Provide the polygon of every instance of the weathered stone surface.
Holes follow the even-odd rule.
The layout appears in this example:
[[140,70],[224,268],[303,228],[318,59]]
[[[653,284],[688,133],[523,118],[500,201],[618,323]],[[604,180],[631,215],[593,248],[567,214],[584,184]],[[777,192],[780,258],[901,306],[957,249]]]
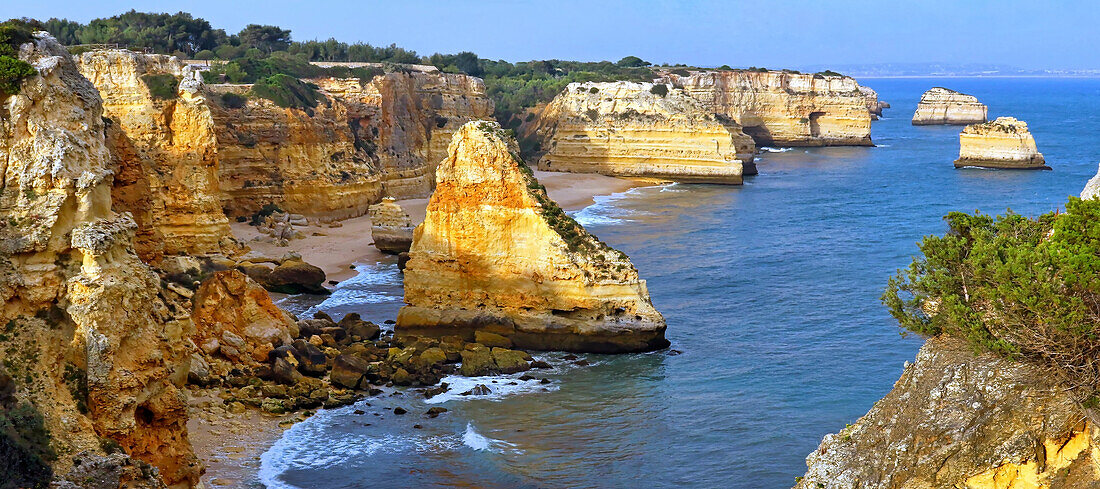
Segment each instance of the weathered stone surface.
[[383,201],[370,207],[369,211],[372,227],[372,237],[376,248],[385,253],[396,254],[409,251],[412,241],[414,227],[409,216],[399,204],[391,197],[385,197]]
[[967,126],[960,135],[960,156],[955,162],[955,168],[971,166],[978,167],[1012,169],[1049,169],[1042,154],[1038,152],[1034,139],[1028,130],[1026,123],[1011,117],[999,117],[995,121]]
[[739,125],[728,118],[717,116],[680,89],[661,84],[625,82],[606,83],[572,83],[538,113],[537,123],[524,128],[537,134],[546,150],[538,164],[540,170],[597,173],[616,176],[650,177],[690,182],[741,184],[745,175],[756,174],[752,161],[755,148],[752,139],[743,133]]
[[191,339],[199,346],[214,340],[219,342],[223,348],[230,345],[238,354],[229,356],[230,360],[248,365],[252,365],[267,361],[268,353],[275,347],[290,344],[299,331],[292,317],[274,304],[267,291],[242,272],[235,270],[229,270],[214,273],[202,283],[195,296],[192,317],[197,329]]
[[959,125],[987,122],[987,107],[979,102],[976,97],[941,87],[935,87],[923,93],[912,120],[912,125]]
[[710,111],[727,116],[742,126],[744,132],[754,139],[757,146],[770,145],[797,146],[872,145],[870,133],[870,115],[867,105],[867,98],[854,78],[843,76],[831,76],[771,71],[765,72],[743,71],[710,71],[693,73],[687,76],[668,73],[658,80],[682,88]]
[[1093,199],[1100,196],[1100,170],[1098,170],[1097,174],[1090,179],[1086,184],[1080,195],[1080,199]]
[[882,113],[883,109],[892,107],[889,103],[879,100],[877,92],[869,87],[859,86],[859,90],[866,98],[868,110],[872,120],[877,120],[883,115]]
[[[178,253],[199,254],[232,252],[238,248],[221,207],[221,193],[217,178],[218,160],[214,123],[201,76],[175,57],[137,53],[132,51],[115,49],[85,52],[76,59],[81,73],[93,83],[103,97],[105,115],[113,121],[108,127],[108,141],[115,169],[115,178],[112,190],[113,205],[116,210],[131,212],[138,226],[134,248],[146,262],[156,262],[164,254],[173,255]],[[174,77],[177,85],[173,98],[163,99],[153,95],[143,79],[154,76]]]
[[104,456],[101,438],[115,441],[133,458],[156,466],[164,483],[177,488],[197,486],[202,466],[192,452],[186,428],[187,407],[182,387],[188,374],[190,353],[185,345],[193,326],[184,306],[168,299],[156,276],[133,251],[135,220],[112,210],[112,159],[104,138],[103,104],[97,90],[80,72],[68,52],[44,32],[19,48],[19,58],[35,66],[37,74],[23,81],[20,93],[0,101],[0,264],[0,325],[8,325],[0,344],[0,351],[14,352],[3,359],[15,381],[15,397],[31,404],[42,414],[58,456],[54,469],[61,479],[73,469],[73,457],[82,452]]
[[273,268],[269,266],[243,262],[238,268],[269,291],[291,294],[305,293],[320,294],[327,294],[331,292],[323,286],[326,276],[322,269],[298,259],[288,259]]
[[426,220],[416,229],[410,260],[405,269],[405,305],[399,313],[396,327],[399,335],[412,334],[430,336],[461,335],[471,339],[477,329],[508,336],[518,348],[611,352],[647,350],[666,347],[664,319],[652,306],[643,280],[625,255],[598,241],[551,202],[524,164],[510,153],[509,140],[496,123],[470,122],[453,137],[448,158],[439,165],[437,187],[428,206]]
[[1047,372],[1028,363],[1006,359],[990,354],[974,355],[972,349],[960,340],[943,337],[929,339],[913,364],[908,365],[892,391],[859,420],[839,433],[826,435],[819,448],[807,457],[808,470],[796,488],[874,489],[913,488],[946,489],[962,488],[979,489],[1081,487],[1100,487],[1100,432],[1072,396]]
[[330,374],[330,381],[335,384],[349,388],[360,388],[363,381],[363,377],[369,370],[369,362],[365,359],[355,355],[341,354],[334,359],[333,365]]

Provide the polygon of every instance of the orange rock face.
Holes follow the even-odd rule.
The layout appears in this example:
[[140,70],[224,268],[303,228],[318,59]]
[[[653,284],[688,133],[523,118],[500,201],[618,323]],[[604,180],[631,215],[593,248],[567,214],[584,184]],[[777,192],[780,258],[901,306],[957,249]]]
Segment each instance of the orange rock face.
[[297,326],[292,317],[273,303],[267,291],[242,272],[235,270],[215,272],[202,283],[194,297],[192,318],[196,327],[192,340],[204,351],[237,362],[248,364],[267,361],[267,353],[275,347],[285,344],[290,344],[293,337],[297,336]]

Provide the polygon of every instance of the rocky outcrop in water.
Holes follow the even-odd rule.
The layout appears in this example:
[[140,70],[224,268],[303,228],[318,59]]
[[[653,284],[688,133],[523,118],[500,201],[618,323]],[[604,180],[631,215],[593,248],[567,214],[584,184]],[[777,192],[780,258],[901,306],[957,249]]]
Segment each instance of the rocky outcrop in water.
[[370,206],[371,229],[375,247],[386,253],[397,254],[409,251],[412,242],[414,227],[409,216],[400,205],[396,203],[394,199],[386,197],[381,203]]
[[956,168],[967,167],[977,167],[1011,169],[1049,169],[1042,154],[1038,152],[1035,141],[1024,122],[1011,117],[999,117],[995,121],[967,126],[960,135],[960,156],[954,163]]
[[504,134],[497,123],[471,121],[456,133],[449,148],[449,156],[438,167],[436,189],[428,206],[425,221],[417,227],[405,272],[405,305],[399,313],[396,327],[399,335],[465,336],[469,341],[478,330],[506,336],[519,348],[607,352],[650,350],[666,346],[664,318],[652,307],[646,287],[626,255],[603,244],[567,215],[547,195],[518,156],[514,140]]
[[238,249],[221,206],[221,193],[217,176],[218,159],[215,129],[201,77],[175,57],[141,54],[126,50],[100,50],[83,53],[77,60],[82,74],[94,83],[104,100],[104,113],[111,120],[107,138],[116,168],[112,197],[116,210],[130,212],[139,226],[134,247],[145,262],[156,262],[165,254],[200,254],[230,252]]
[[974,355],[972,348],[959,340],[940,336],[927,341],[913,364],[908,364],[894,388],[861,419],[836,434],[826,435],[819,448],[807,457],[808,472],[797,482],[796,488],[874,489],[909,488],[950,489],[961,488],[976,489],[1100,487],[1100,433],[1090,416],[1049,372],[1030,364],[989,354]]
[[877,92],[869,87],[860,86],[859,89],[862,94],[866,97],[868,110],[872,120],[877,120],[883,115],[882,113],[883,109],[892,107],[889,103],[879,100]]
[[923,93],[912,120],[912,125],[936,125],[953,124],[958,125],[980,123],[987,122],[987,107],[979,102],[976,97],[940,87],[935,87]]
[[[22,83],[22,92],[2,101],[0,124],[0,293],[4,305],[0,312],[0,343],[6,374],[13,379],[14,398],[40,412],[57,458],[53,465],[59,480],[74,471],[75,455],[85,464],[107,463],[108,453],[121,447],[138,464],[150,464],[157,469],[137,471],[178,488],[195,486],[203,469],[191,450],[186,428],[187,407],[182,389],[189,366],[185,340],[193,328],[187,307],[161,286],[159,277],[140,260],[133,247],[135,220],[112,209],[112,175],[115,167],[104,138],[105,126],[101,97],[94,86],[82,76],[68,52],[48,35],[39,32],[33,42],[22,45],[19,55],[39,72]],[[141,485],[133,471],[115,471],[122,484]]]
[[708,111],[681,90],[660,84],[624,82],[606,83],[573,83],[539,112],[537,123],[529,128],[540,138],[546,151],[538,163],[540,170],[593,173],[617,176],[648,177],[688,182],[742,184],[743,176],[757,173],[752,161],[755,148],[753,141],[741,131],[740,126],[731,120]]
[[683,90],[698,101],[708,110],[728,117],[742,126],[744,132],[754,139],[757,146],[770,145],[793,146],[827,146],[842,145],[871,146],[870,125],[871,119],[867,99],[856,80],[850,77],[770,71],[711,71],[683,75],[669,73],[659,79]]

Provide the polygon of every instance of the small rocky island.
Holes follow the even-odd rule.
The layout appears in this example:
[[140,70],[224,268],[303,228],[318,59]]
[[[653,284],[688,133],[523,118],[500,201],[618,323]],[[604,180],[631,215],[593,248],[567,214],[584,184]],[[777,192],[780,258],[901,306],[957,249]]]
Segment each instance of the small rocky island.
[[999,117],[994,121],[966,126],[960,135],[960,156],[954,163],[956,168],[969,167],[977,167],[1007,169],[1049,169],[1042,154],[1038,152],[1034,139],[1029,131],[1026,123],[1011,117]]
[[965,94],[942,87],[935,87],[923,93],[912,120],[912,125],[961,125],[987,122],[987,107],[974,96]]
[[397,318],[397,336],[459,336],[471,341],[479,331],[505,336],[516,348],[604,353],[654,350],[667,346],[665,320],[653,307],[645,284],[627,256],[596,239],[549,198],[528,167],[516,155],[516,142],[493,121],[468,122],[455,135],[449,147],[449,156],[437,168],[437,186],[427,207],[425,220],[415,231],[405,275],[405,303]]

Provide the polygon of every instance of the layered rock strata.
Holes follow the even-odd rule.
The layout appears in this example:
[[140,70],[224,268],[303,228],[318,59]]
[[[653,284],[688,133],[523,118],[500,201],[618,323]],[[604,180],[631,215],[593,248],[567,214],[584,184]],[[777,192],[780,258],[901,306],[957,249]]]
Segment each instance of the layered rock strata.
[[1026,123],[1011,117],[999,117],[995,121],[967,126],[960,134],[960,156],[954,163],[956,168],[967,167],[979,167],[1009,169],[1049,169],[1042,154],[1038,152],[1034,139],[1029,131]]
[[361,143],[375,157],[385,195],[399,199],[426,197],[433,189],[435,168],[445,156],[452,134],[465,123],[472,120],[492,119],[493,102],[486,96],[483,80],[468,75],[423,71],[385,73],[367,81],[356,79],[324,79],[314,80],[323,90],[348,105],[349,123]]
[[987,122],[987,107],[979,102],[976,97],[941,87],[934,87],[923,94],[912,119],[912,125],[961,125]]
[[409,251],[412,243],[414,227],[409,216],[400,205],[396,203],[394,199],[387,197],[381,203],[370,206],[371,229],[375,247],[386,253],[396,254]]
[[1100,486],[1100,433],[1090,416],[1049,372],[1027,363],[988,354],[974,355],[972,348],[959,340],[941,337],[928,340],[913,364],[909,364],[892,390],[858,421],[838,433],[826,435],[819,448],[807,457],[808,472],[798,481],[796,488],[876,489],[907,488],[952,489],[1090,487]]
[[708,111],[681,90],[661,84],[614,82],[610,83],[572,83],[541,111],[535,133],[540,136],[547,151],[538,162],[539,170],[598,173],[615,176],[647,177],[689,182],[743,184],[743,175],[757,173],[752,162],[755,145],[735,122]]
[[[77,454],[83,465],[105,460],[112,446],[120,447],[139,464],[152,464],[139,472],[159,477],[172,488],[197,486],[202,467],[193,454],[186,429],[187,407],[182,387],[189,365],[184,341],[193,327],[188,310],[160,285],[160,279],[133,252],[135,220],[112,209],[112,175],[115,167],[104,139],[105,124],[101,98],[95,87],[83,77],[66,50],[45,33],[37,33],[33,42],[22,45],[19,57],[34,66],[38,73],[23,82],[21,92],[2,101],[0,127],[0,285],[3,368],[14,380],[14,397],[40,411],[57,457],[54,468],[59,479],[71,471]],[[138,485],[131,471],[117,474],[123,484]]]
[[[199,254],[231,252],[237,248],[221,205],[221,193],[218,180],[218,163],[216,131],[201,77],[175,57],[141,54],[125,50],[100,50],[83,53],[77,60],[82,74],[94,83],[104,100],[104,113],[112,122],[108,128],[108,139],[115,167],[115,179],[112,191],[113,203],[117,210],[131,212],[139,226],[135,248],[146,262],[157,262],[163,254]],[[159,85],[166,93],[154,92],[150,87]]]
[[744,132],[754,139],[757,146],[770,145],[793,146],[833,146],[840,145],[871,146],[870,125],[871,118],[866,97],[856,80],[850,77],[770,71],[766,72],[746,71],[713,71],[681,75],[669,73],[658,79],[682,89],[708,110],[730,118],[742,126]]
[[417,227],[405,272],[405,303],[398,316],[396,329],[399,335],[457,335],[472,339],[476,331],[490,332],[509,338],[516,347],[528,349],[612,352],[649,350],[666,346],[664,318],[653,308],[645,284],[625,254],[610,248],[591,235],[548,198],[527,167],[516,156],[515,142],[494,122],[470,122],[454,134],[448,157],[438,167],[436,189],[428,206],[425,221]]

